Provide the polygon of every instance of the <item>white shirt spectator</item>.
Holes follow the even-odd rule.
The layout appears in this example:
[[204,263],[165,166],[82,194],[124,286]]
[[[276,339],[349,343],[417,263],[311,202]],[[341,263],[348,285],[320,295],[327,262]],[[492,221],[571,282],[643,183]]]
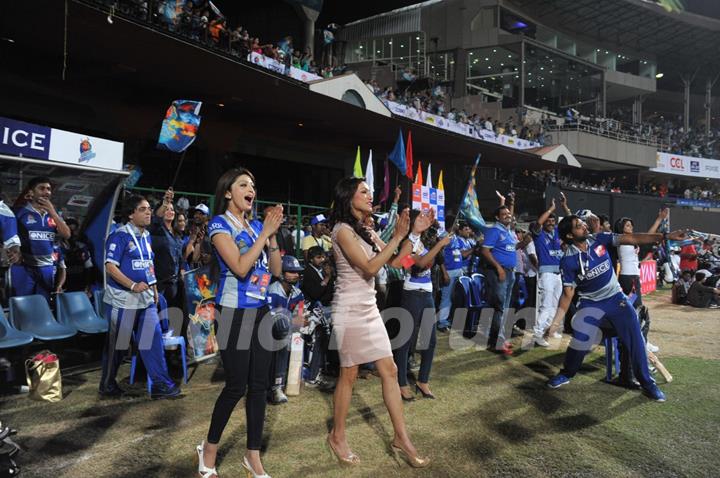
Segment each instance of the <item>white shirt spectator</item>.
[[635,276],[639,275],[639,264],[638,251],[639,249],[632,245],[622,245],[618,247],[618,254],[621,268],[620,269],[620,274],[627,276]]

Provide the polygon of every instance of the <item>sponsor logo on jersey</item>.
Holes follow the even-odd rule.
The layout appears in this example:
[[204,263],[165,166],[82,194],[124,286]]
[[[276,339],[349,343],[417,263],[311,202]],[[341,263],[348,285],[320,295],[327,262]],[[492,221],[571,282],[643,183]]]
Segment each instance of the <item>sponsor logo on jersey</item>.
[[29,236],[30,240],[37,241],[54,241],[55,237],[55,233],[47,231],[30,231]]
[[606,249],[604,245],[600,244],[594,248],[594,251],[597,256],[600,257],[604,256],[606,253]]
[[26,224],[28,224],[28,225],[37,223],[36,219],[33,216],[29,215],[28,215],[26,219]]
[[584,277],[585,280],[590,280],[595,278],[610,270],[611,266],[609,261],[605,260],[600,264],[587,272]]
[[136,259],[138,260],[132,260],[131,264],[133,270],[140,270],[142,271],[150,269],[150,271],[154,273],[153,262],[150,260],[142,260]]

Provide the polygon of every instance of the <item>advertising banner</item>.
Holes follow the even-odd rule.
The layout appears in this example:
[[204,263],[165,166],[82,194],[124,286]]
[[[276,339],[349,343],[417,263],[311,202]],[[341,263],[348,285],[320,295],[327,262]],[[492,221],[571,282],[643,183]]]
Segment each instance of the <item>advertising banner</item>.
[[657,264],[655,260],[640,261],[640,273],[641,291],[643,295],[647,294],[656,290],[657,278]]
[[670,174],[708,178],[715,179],[720,179],[720,161],[712,159],[701,158],[657,152],[657,167],[649,169],[652,171]]

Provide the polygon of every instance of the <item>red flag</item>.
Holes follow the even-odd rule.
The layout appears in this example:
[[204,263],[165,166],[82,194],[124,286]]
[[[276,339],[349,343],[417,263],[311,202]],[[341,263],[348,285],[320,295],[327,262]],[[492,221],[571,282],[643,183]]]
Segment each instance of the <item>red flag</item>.
[[408,131],[408,137],[406,145],[406,175],[409,179],[413,180],[413,157],[411,137],[411,131]]
[[382,193],[378,203],[384,203],[389,198],[390,188],[389,165],[387,158],[384,165],[384,183]]

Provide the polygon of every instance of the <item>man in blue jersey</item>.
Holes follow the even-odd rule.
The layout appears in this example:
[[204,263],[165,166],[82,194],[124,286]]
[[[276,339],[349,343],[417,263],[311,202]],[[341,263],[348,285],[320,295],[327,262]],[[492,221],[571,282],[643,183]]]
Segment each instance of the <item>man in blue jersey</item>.
[[459,222],[457,228],[457,234],[452,236],[450,244],[444,248],[444,262],[440,267],[442,272],[444,285],[441,290],[441,298],[439,308],[437,329],[442,332],[448,332],[450,324],[448,319],[451,307],[452,290],[458,278],[467,273],[474,247],[474,242],[471,238],[472,230],[466,222]]
[[[282,279],[272,283],[268,289],[268,298],[270,302],[272,313],[284,313],[295,314],[300,303],[304,301],[304,295],[298,286],[303,269],[295,257],[288,255],[282,257]],[[271,402],[276,405],[289,401],[282,388],[286,385],[290,356],[290,343],[273,353],[273,380]]]
[[133,335],[152,383],[151,394],[152,399],[175,397],[181,392],[169,376],[165,359],[162,334],[157,311],[158,294],[153,262],[154,255],[151,246],[150,235],[146,228],[150,225],[152,210],[147,200],[140,196],[132,196],[127,203],[128,222],[107,238],[105,268],[107,275],[107,282],[104,295],[105,315],[110,321],[102,363],[102,375],[99,391],[102,396],[118,396],[123,393],[116,381],[116,374]]
[[53,255],[56,239],[68,239],[71,234],[70,229],[59,215],[50,200],[52,196],[52,187],[49,177],[38,177],[31,179],[26,189],[27,204],[16,211],[18,234],[20,238],[22,258],[21,263],[12,266],[11,275],[13,294],[19,296],[37,294],[43,295],[48,301],[51,293],[55,288],[55,263]]
[[665,402],[665,396],[652,379],[647,364],[646,348],[635,309],[622,291],[614,272],[608,248],[620,245],[641,245],[658,243],[664,240],[683,240],[686,236],[685,231],[676,231],[668,234],[652,233],[619,234],[601,233],[591,236],[587,225],[574,214],[563,218],[558,227],[558,233],[568,248],[560,262],[564,290],[553,321],[545,335],[554,334],[561,325],[576,290],[579,294],[578,309],[573,320],[573,338],[567,350],[563,370],[547,382],[548,387],[557,388],[569,382],[579,369],[590,347],[599,342],[601,335],[600,326],[608,323],[613,326],[622,344],[627,348],[635,376],[640,383],[645,394],[656,401]]
[[512,221],[512,211],[508,206],[502,205],[495,210],[496,223],[484,231],[484,241],[482,247],[482,256],[489,267],[485,274],[488,287],[493,295],[495,311],[490,331],[488,345],[491,350],[511,354],[512,345],[507,339],[505,332],[505,321],[510,304],[514,282],[514,269],[517,264],[516,248],[523,247],[529,242],[529,235],[526,243],[519,243],[515,234],[510,228]]
[[[533,331],[535,344],[544,347],[550,346],[543,335],[553,318],[562,292],[562,282],[560,274],[560,260],[563,254],[562,244],[557,229],[557,217],[554,212],[556,208],[555,199],[551,199],[551,206],[538,218],[537,227],[531,230],[537,258],[539,278],[538,283],[538,290],[540,302]],[[562,192],[560,203],[567,216],[571,215],[565,196]]]
[[2,240],[2,245],[9,263],[14,264],[18,262],[21,256],[20,251],[20,240],[17,231],[17,224],[15,215],[9,207],[0,199],[0,237]]

